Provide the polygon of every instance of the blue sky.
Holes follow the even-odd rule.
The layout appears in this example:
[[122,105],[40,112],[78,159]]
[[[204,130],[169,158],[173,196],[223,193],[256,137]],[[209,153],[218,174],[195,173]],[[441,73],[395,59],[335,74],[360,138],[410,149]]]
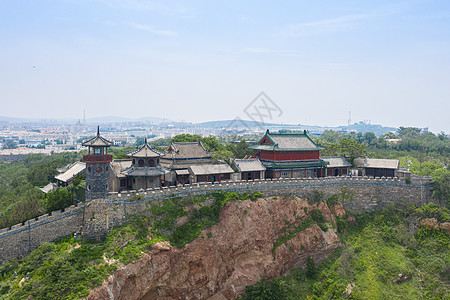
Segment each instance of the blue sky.
[[245,118],[244,109],[262,90],[284,111],[274,122],[332,126],[346,124],[349,110],[353,121],[369,120],[382,125],[430,127],[433,132],[450,131],[449,113],[450,109],[450,1],[440,1],[210,1],[70,0],[10,1],[0,1],[0,97],[2,105],[0,115],[18,117],[81,118],[84,108],[88,117],[112,115],[131,117],[155,116],[196,122],[222,119]]

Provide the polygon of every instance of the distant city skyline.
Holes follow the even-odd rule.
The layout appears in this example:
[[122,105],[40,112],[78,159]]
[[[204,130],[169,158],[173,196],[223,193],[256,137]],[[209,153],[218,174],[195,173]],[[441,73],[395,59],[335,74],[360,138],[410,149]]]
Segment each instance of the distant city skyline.
[[246,1],[195,1],[87,0],[21,0],[0,2],[0,97],[1,105],[0,116],[55,119],[66,118],[83,119],[83,109],[87,119],[105,116],[136,118],[151,116],[178,121],[201,122],[239,118],[247,119],[246,109],[263,90],[283,113],[271,115],[267,122],[329,126],[346,126],[350,110],[352,122],[368,120],[373,124],[397,127],[402,126],[429,127],[431,131],[450,133],[449,111],[450,107],[450,1],[419,0],[409,1],[298,1],[294,2]]

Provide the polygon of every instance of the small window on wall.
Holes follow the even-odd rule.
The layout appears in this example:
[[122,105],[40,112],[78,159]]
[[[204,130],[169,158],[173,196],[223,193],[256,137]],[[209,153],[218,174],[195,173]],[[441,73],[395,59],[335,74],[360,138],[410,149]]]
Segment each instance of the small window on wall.
[[94,148],[94,154],[98,155],[102,154],[102,149],[100,148]]
[[143,159],[139,159],[138,161],[138,165],[140,166],[144,166],[144,160]]
[[92,190],[91,189],[91,185],[88,185],[87,188],[88,191]]
[[89,168],[87,169],[89,174],[91,171],[91,167],[87,167]]
[[149,159],[149,166],[151,167],[155,166],[153,165],[155,164],[153,159]]
[[282,178],[287,178],[289,176],[288,173],[289,172],[282,172],[281,175]]

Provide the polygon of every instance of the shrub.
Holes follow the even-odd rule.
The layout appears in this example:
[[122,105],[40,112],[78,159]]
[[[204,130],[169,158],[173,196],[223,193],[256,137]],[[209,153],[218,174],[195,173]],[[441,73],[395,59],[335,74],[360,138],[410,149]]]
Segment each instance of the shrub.
[[287,288],[284,281],[280,280],[274,280],[270,282],[264,277],[254,285],[245,287],[245,293],[241,299],[247,299],[270,300],[279,300],[288,299],[287,294]]
[[314,260],[312,260],[314,259],[310,256],[309,255],[306,261],[306,276],[311,279],[313,279],[316,277],[317,273],[317,271]]

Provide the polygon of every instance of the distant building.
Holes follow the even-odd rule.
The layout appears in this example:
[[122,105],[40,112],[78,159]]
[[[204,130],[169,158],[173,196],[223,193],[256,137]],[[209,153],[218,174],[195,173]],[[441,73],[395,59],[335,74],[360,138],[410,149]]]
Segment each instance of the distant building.
[[351,165],[344,157],[322,157],[323,161],[327,162],[328,163],[326,167],[326,176],[345,176],[350,174],[348,169],[352,166]]
[[248,148],[255,150],[255,155],[262,163],[266,170],[266,178],[297,178],[320,177],[326,176],[326,167],[327,163],[320,158],[320,150],[324,149],[316,144],[309,136],[306,132],[306,130],[302,133],[290,133],[286,134],[274,133],[270,133],[268,129],[265,134],[256,145],[253,145]]
[[395,177],[399,175],[397,173],[399,168],[399,161],[394,159],[376,159],[365,157],[359,157],[354,160],[354,164],[358,169],[358,176],[379,177]]

